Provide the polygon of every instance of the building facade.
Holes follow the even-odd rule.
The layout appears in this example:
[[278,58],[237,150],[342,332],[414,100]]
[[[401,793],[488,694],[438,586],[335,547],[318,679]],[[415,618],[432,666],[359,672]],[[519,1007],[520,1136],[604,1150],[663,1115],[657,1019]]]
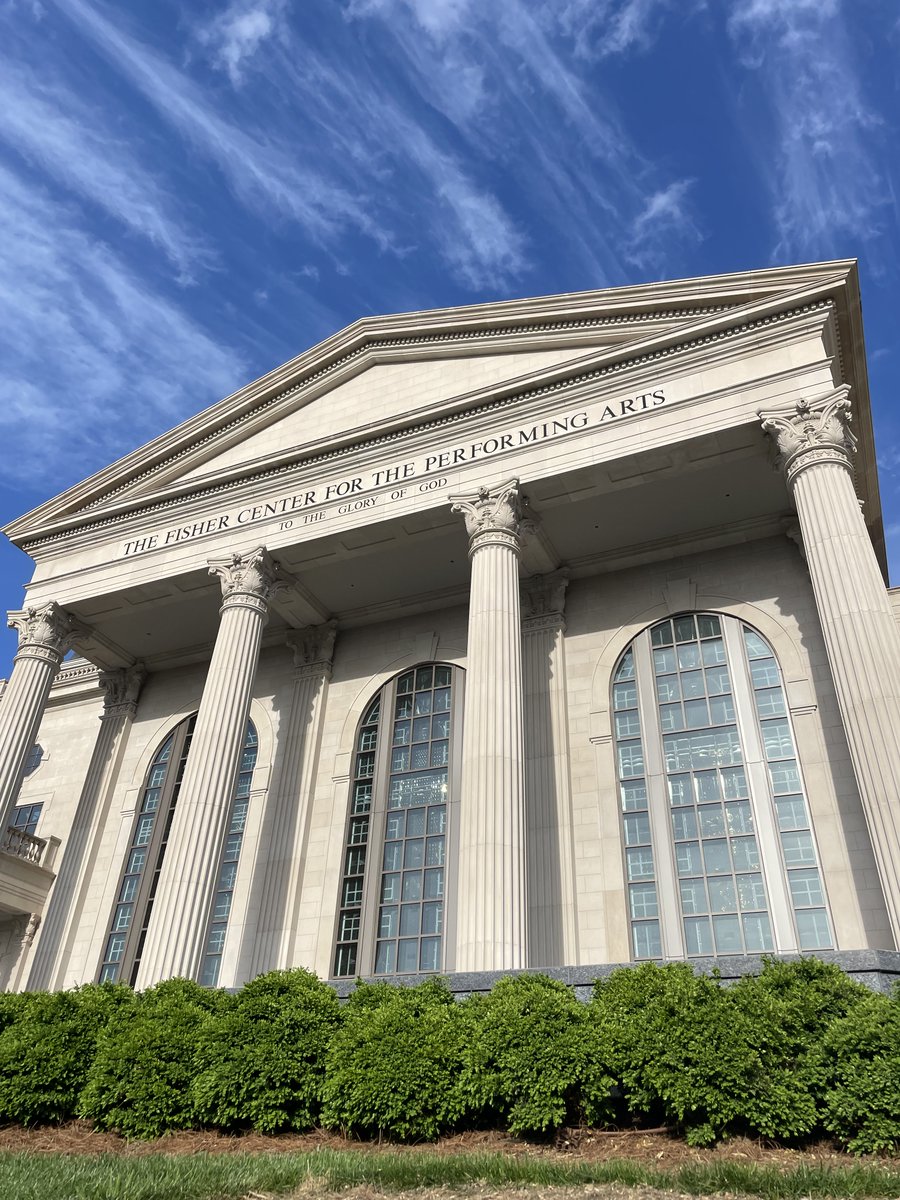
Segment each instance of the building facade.
[[616,963],[682,958],[739,972],[763,953],[818,953],[882,982],[900,971],[900,629],[887,581],[856,266],[840,262],[363,320],[18,520],[5,532],[35,560],[24,608],[9,614],[20,644],[0,705],[0,984],[9,989],[60,988],[97,979],[124,979],[141,988],[176,974],[231,987],[273,967],[305,966],[334,981],[443,973],[472,989],[511,969],[548,968],[577,983]]

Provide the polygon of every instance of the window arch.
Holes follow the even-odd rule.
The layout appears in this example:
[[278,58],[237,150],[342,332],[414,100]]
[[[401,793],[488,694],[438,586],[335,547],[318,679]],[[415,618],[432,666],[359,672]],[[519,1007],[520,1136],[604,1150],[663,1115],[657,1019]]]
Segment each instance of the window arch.
[[[195,713],[180,723],[164,740],[154,756],[143,785],[99,973],[99,981],[124,980],[135,986],[169,835],[197,717]],[[198,914],[198,919],[207,919],[207,934],[200,978],[205,985],[216,986],[244,828],[252,774],[257,754],[257,734],[252,722],[248,723],[226,837],[222,852],[212,914]]]
[[358,727],[354,750],[333,963],[333,976],[380,975],[449,969],[446,927],[446,891],[449,840],[453,835],[453,779],[458,777],[455,749],[459,746],[463,672],[447,664],[429,663],[405,671],[387,683],[370,702]]
[[636,959],[828,948],[834,944],[780,668],[770,645],[753,628],[729,616],[688,612],[660,622],[638,635],[620,658],[612,680],[612,705],[632,952]]

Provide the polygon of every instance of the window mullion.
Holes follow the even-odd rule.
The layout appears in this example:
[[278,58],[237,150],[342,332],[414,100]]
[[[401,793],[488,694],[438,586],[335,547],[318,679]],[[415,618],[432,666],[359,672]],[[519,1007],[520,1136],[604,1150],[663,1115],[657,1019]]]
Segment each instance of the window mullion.
[[768,768],[759,731],[742,634],[741,624],[732,619],[722,618],[722,627],[728,661],[731,667],[732,687],[738,726],[741,736],[751,804],[759,847],[761,868],[767,893],[775,948],[783,953],[798,948],[791,904],[784,872],[781,868],[782,854],[769,783]]
[[357,974],[374,974],[374,963],[381,883],[385,817],[386,812],[396,681],[396,677],[382,689],[378,725],[369,825],[369,834],[364,875],[363,896]]

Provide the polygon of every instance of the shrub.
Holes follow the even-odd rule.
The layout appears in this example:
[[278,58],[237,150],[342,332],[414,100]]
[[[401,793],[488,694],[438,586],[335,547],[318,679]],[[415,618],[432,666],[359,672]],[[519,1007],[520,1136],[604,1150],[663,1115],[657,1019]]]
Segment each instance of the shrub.
[[109,1022],[99,1041],[79,1106],[79,1115],[91,1119],[100,1129],[114,1129],[129,1138],[154,1138],[169,1130],[193,1127],[197,1119],[190,1093],[195,1045],[202,1024],[210,1015],[227,1007],[232,1001],[223,993],[206,990],[184,979],[172,979],[159,984],[140,995],[136,1006]]
[[583,1118],[595,1125],[611,1119],[610,1087],[614,1082],[598,1062],[598,1043],[586,1008],[565,984],[540,975],[501,979],[486,998],[476,997],[470,1002],[467,1024],[471,1039],[467,1051],[463,1085],[474,1106],[495,1113],[514,1134],[544,1132]]
[[[768,1054],[758,1043],[753,1021],[714,979],[695,976],[687,963],[662,966],[648,965],[616,971],[606,980],[597,982],[591,1006],[605,1056],[633,1115],[656,1122],[661,1121],[683,1128],[689,1145],[708,1145],[732,1130],[772,1136],[791,1136],[808,1130],[810,1114],[806,1096],[795,1094],[789,1073],[779,1068],[779,1055],[771,1053],[771,1044],[779,1044],[777,1025],[767,1030]],[[758,1005],[757,1019],[763,1019],[764,996]],[[763,1020],[775,1020],[774,1004]]]
[[192,1097],[199,1120],[224,1128],[248,1125],[268,1134],[284,1129],[306,1130],[316,1122],[321,1104],[327,1046],[342,1016],[335,991],[304,970],[273,971],[247,984],[237,996],[235,1005],[205,1022],[197,1039]]
[[855,1153],[898,1152],[900,1148],[900,990],[896,990],[891,998],[871,993],[854,1007],[848,1015],[833,1022],[823,1038],[823,1059],[828,1086],[824,1099],[824,1127]]
[[738,1009],[747,1022],[748,1034],[773,1088],[789,1089],[790,1105],[782,1105],[779,1122],[766,1122],[764,1116],[756,1116],[757,1130],[769,1136],[789,1137],[809,1133],[821,1123],[827,1076],[822,1048],[823,1036],[833,1021],[844,1017],[871,993],[863,986],[852,981],[836,966],[808,958],[789,962],[765,959],[761,975],[745,977],[727,990],[728,1001]]
[[432,1139],[456,1126],[467,1109],[460,1081],[463,1064],[464,1036],[464,1005],[457,1005],[442,981],[432,980],[411,989],[386,985],[362,985],[351,995],[342,1025],[337,1029],[329,1047],[322,1118],[325,1126],[402,1140]]
[[67,992],[29,994],[25,1003],[10,1004],[5,1011],[17,1017],[0,1034],[0,1120],[31,1124],[63,1121],[73,1117],[95,1050],[97,1039],[117,1012],[132,1010],[135,996],[126,985],[92,984]]

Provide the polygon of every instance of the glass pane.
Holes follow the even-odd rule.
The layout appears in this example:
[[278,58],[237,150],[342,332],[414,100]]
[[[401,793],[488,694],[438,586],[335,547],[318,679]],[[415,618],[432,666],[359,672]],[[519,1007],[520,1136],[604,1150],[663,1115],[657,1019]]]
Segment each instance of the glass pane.
[[432,720],[431,737],[437,739],[449,737],[450,721],[449,714],[444,713],[433,716]]
[[617,747],[620,778],[626,778],[644,775],[644,767],[642,745],[638,740],[621,744]]
[[713,943],[709,917],[685,917],[684,922],[685,941],[687,954],[691,956],[702,955],[709,955],[713,953]]
[[[412,741],[417,742],[427,741],[430,735],[430,729],[434,718],[422,717],[417,717],[412,724]],[[449,720],[446,716],[444,719]]]
[[408,671],[399,677],[397,684],[397,690],[398,694],[408,693],[414,691],[414,671]]
[[702,662],[705,667],[710,667],[726,663],[726,655],[723,641],[720,638],[708,641],[701,642]]
[[[654,627],[651,631],[651,644],[655,647],[666,646],[671,645],[673,640],[672,629],[672,625],[670,621],[664,621]],[[629,655],[633,652],[629,651]]]
[[451,700],[451,692],[449,688],[439,689],[434,692],[434,702],[433,706],[435,712],[449,711]]
[[773,949],[773,941],[768,914],[760,913],[758,914],[746,914],[741,917],[746,951],[750,953],[769,951]]
[[745,798],[749,796],[748,786],[744,769],[739,767],[726,769],[721,772],[721,778],[723,795],[726,800]]
[[449,687],[451,683],[452,671],[451,667],[445,665],[435,667],[435,675],[434,684],[436,688]]
[[616,683],[613,688],[613,705],[615,710],[622,710],[637,707],[637,688],[635,682]]
[[376,951],[375,974],[390,974],[395,972],[396,968],[396,942],[390,941],[378,942]]
[[753,910],[766,908],[766,899],[763,881],[761,874],[743,874],[737,877],[737,884],[740,906],[741,910]]
[[729,672],[727,667],[723,666],[706,668],[705,673],[706,690],[710,696],[725,694],[731,691]]
[[626,851],[626,863],[628,880],[652,879],[654,874],[653,859],[651,848],[643,849],[630,849]]
[[383,870],[390,871],[395,871],[400,869],[402,862],[402,850],[403,844],[400,840],[393,842],[386,842],[384,846],[382,865]]
[[418,936],[420,929],[420,905],[416,904],[403,904],[400,910],[400,936]]
[[690,805],[694,801],[690,775],[677,775],[668,777],[669,798],[672,805]]
[[395,717],[399,719],[406,719],[412,717],[413,705],[413,699],[411,695],[397,696],[395,707]]
[[700,821],[701,836],[710,837],[724,835],[726,831],[723,810],[720,802],[713,805],[703,805],[698,810]]
[[708,910],[704,883],[702,879],[689,879],[680,881],[680,890],[683,915],[705,914]]
[[623,819],[626,846],[646,844],[650,842],[650,828],[649,815],[645,813],[627,814]]
[[137,891],[138,882],[138,877],[134,875],[124,877],[119,897],[120,902],[128,902],[133,901]]
[[[615,715],[615,734],[617,738],[626,738],[640,735],[640,719],[636,709],[624,712],[617,712]],[[672,726],[673,729],[679,726]]]
[[661,942],[659,925],[658,921],[647,921],[633,924],[632,929],[633,944],[635,958],[641,959],[646,958],[657,958],[661,956]]
[[693,615],[683,615],[674,619],[673,623],[675,642],[686,642],[695,640],[696,635],[695,624]]
[[424,864],[424,839],[406,839],[404,850],[403,865],[405,869],[420,869]]
[[811,833],[807,832],[784,832],[781,836],[784,858],[787,866],[802,866],[815,864],[815,856]]
[[754,833],[754,824],[750,805],[748,801],[734,802],[726,804],[726,816],[728,831],[731,835],[750,833]]
[[434,671],[432,666],[425,666],[417,669],[415,675],[415,690],[418,691],[432,688],[433,684]]
[[709,707],[705,699],[686,701],[684,705],[685,717],[685,723],[688,728],[703,728],[710,724]]
[[420,871],[404,872],[402,883],[402,899],[405,901],[417,901],[422,899],[422,875]]
[[362,903],[363,889],[363,881],[361,877],[357,877],[350,879],[346,879],[343,884],[341,904],[345,906],[348,905],[358,905]]
[[779,716],[786,715],[786,709],[782,688],[761,689],[756,691],[755,695],[758,714],[762,717]]
[[630,885],[629,892],[631,918],[645,918],[658,916],[658,907],[656,889],[654,884],[643,883]]
[[436,937],[422,938],[420,947],[419,966],[419,971],[437,971],[440,967],[440,938]]
[[441,765],[439,764],[429,764],[429,747],[428,743],[423,743],[419,744],[414,744],[411,749],[411,760],[410,765],[412,769],[417,771],[426,768],[430,765]]
[[680,677],[681,683],[682,694],[684,698],[695,698],[705,696],[705,683],[702,670],[684,672]]
[[712,724],[722,724],[734,721],[736,714],[733,697],[729,694],[712,698],[710,702],[710,719]]
[[690,643],[677,646],[677,659],[679,670],[687,670],[698,668],[701,664],[701,658],[700,647],[695,643]]
[[698,842],[687,842],[676,845],[676,861],[678,874],[682,876],[694,876],[704,873],[703,863]]
[[425,808],[413,808],[406,811],[406,827],[405,832],[407,837],[421,837],[425,834],[426,812]]
[[703,843],[703,851],[706,873],[710,875],[726,873],[731,873],[731,864],[727,841],[724,839],[707,841]]
[[409,720],[395,722],[394,728],[393,741],[395,745],[408,745],[411,740],[411,724]]
[[442,866],[445,860],[445,840],[443,836],[438,837],[431,837],[427,839],[425,863],[429,867]]
[[737,895],[734,881],[730,878],[713,878],[708,881],[708,887],[710,908],[713,913],[733,913],[738,910]]
[[732,853],[736,870],[757,870],[760,865],[759,855],[757,842],[754,836],[748,837],[737,837],[732,840]]
[[743,949],[740,920],[738,916],[713,916],[713,923],[716,948],[718,953],[741,953]]
[[700,614],[697,619],[699,637],[702,639],[720,636],[721,632],[720,620],[718,616],[710,614]]
[[769,770],[770,776],[775,794],[779,795],[801,791],[800,776],[796,762],[788,761],[770,765]]
[[[681,704],[666,704],[660,706],[660,723],[661,727],[664,732],[672,732],[681,731],[684,727],[684,717]],[[640,732],[639,725],[635,732]]]
[[776,799],[776,809],[779,828],[783,830],[793,830],[804,829],[808,827],[808,822],[805,802],[802,795],[788,796]]
[[441,899],[443,896],[443,868],[425,870],[424,875],[424,897],[427,899]]
[[427,820],[427,832],[430,834],[444,834],[446,827],[446,808],[443,806],[434,806],[428,809]]
[[431,747],[430,765],[434,767],[447,766],[449,761],[449,743],[446,741],[434,741]]
[[390,812],[387,814],[385,832],[385,839],[397,839],[403,837],[405,829],[405,815],[403,810]]
[[616,681],[625,680],[629,680],[634,678],[634,671],[633,652],[629,649],[622,658],[615,672],[614,678]]
[[797,927],[801,949],[815,949],[830,948],[832,943],[827,915],[825,909],[805,909],[796,912]]
[[806,869],[792,870],[788,872],[788,876],[794,907],[806,907],[824,904],[824,896],[818,869]]
[[[397,747],[392,751],[391,760],[391,770],[397,772],[401,772],[409,770],[410,764],[410,747]],[[424,765],[420,763],[419,766]]]
[[751,677],[754,688],[759,689],[772,687],[780,684],[779,672],[774,658],[767,658],[751,662],[750,667]]
[[653,654],[654,668],[657,675],[674,673],[677,668],[675,653],[673,649],[654,649]]
[[422,930],[423,934],[438,934],[442,933],[443,920],[443,905],[440,903],[423,903],[422,910]]
[[694,808],[674,809],[672,813],[673,834],[676,840],[696,838],[698,834],[696,815]]
[[408,973],[415,972],[418,968],[418,939],[408,939],[399,941],[398,954],[397,969],[399,973]]
[[386,874],[382,876],[381,895],[381,900],[387,902],[399,901],[400,897],[400,874]]

